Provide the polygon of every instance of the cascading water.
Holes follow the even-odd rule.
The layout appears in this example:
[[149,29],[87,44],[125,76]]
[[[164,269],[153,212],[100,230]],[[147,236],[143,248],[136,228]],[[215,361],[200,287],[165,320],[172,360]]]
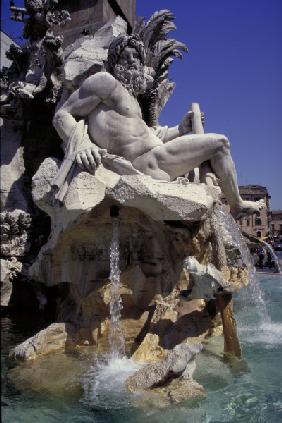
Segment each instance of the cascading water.
[[222,207],[218,206],[215,211],[217,225],[218,235],[228,242],[228,237],[238,249],[242,258],[242,263],[238,263],[248,269],[250,277],[249,285],[235,296],[235,308],[240,310],[240,316],[237,321],[240,338],[246,343],[263,343],[266,347],[270,347],[277,343],[281,342],[281,335],[278,334],[281,329],[281,324],[273,322],[271,319],[261,286],[259,279],[259,274],[256,272],[251,254],[245,240],[239,227],[230,214],[226,212]]
[[270,320],[262,290],[259,283],[251,254],[240,228],[229,212],[226,212],[222,206],[218,205],[215,209],[215,214],[216,218],[218,235],[228,243],[228,239],[230,239],[230,245],[236,246],[240,253],[241,257],[238,264],[248,269],[249,275],[249,283],[247,288],[240,291],[238,295],[240,302],[243,306],[254,305],[258,310],[261,321],[265,321],[270,322]]
[[110,315],[109,328],[109,339],[110,353],[99,359],[96,358],[95,362],[84,377],[82,382],[84,390],[84,401],[89,405],[94,405],[99,408],[99,403],[104,409],[109,402],[109,408],[113,409],[123,407],[129,400],[125,385],[125,379],[143,366],[126,357],[125,352],[125,341],[122,330],[121,321],[122,300],[120,294],[120,260],[119,237],[119,223],[118,218],[112,216],[112,236],[110,246],[110,300],[109,311]]
[[122,300],[120,294],[120,271],[119,264],[120,260],[119,247],[119,223],[117,218],[113,218],[112,229],[112,236],[110,248],[110,284],[111,282],[110,291],[110,319],[109,336],[110,352],[113,357],[121,357],[125,356],[125,340],[122,332],[121,321]]
[[253,260],[250,252],[245,240],[239,227],[233,218],[230,213],[226,212],[222,206],[217,205],[214,212],[216,219],[216,229],[223,240],[233,246],[235,245],[239,251],[241,256],[240,260],[243,263],[237,263],[247,268],[250,273],[251,278],[255,271]]
[[264,241],[262,241],[262,243],[265,247],[268,252],[269,252],[273,262],[275,268],[277,272],[278,273],[282,273],[282,272],[278,258],[275,253],[271,245]]

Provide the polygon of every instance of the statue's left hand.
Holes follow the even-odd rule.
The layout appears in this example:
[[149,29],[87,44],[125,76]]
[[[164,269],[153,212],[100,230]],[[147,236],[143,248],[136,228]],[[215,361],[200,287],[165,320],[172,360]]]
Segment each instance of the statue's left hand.
[[[183,135],[187,133],[192,132],[193,128],[192,124],[193,120],[193,112],[189,110],[183,118],[178,127],[180,135]],[[205,122],[205,117],[203,112],[201,112],[201,118],[203,127]]]
[[88,171],[92,174],[94,174],[96,170],[101,163],[101,156],[97,148],[93,146],[90,147],[80,151],[76,154],[76,161],[79,166],[84,170]]

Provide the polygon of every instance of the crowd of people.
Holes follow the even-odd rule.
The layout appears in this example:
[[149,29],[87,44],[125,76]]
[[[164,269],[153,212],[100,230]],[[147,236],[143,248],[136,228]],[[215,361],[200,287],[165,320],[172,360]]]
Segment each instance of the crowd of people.
[[265,268],[278,270],[277,269],[277,259],[275,256],[274,249],[275,239],[270,237],[265,240],[265,244],[263,243],[258,245],[256,249],[253,252],[254,263],[257,268],[261,269]]
[[270,251],[266,250],[263,246],[260,246],[255,250],[254,255],[254,263],[256,267],[261,268],[267,267],[268,268],[273,268],[275,267],[275,263],[271,254]]

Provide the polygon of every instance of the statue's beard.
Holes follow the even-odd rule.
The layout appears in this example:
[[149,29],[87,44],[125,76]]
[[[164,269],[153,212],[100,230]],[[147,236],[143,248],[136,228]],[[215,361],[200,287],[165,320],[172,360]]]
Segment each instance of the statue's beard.
[[121,82],[121,83],[132,95],[136,97],[140,94],[143,94],[152,85],[153,81],[152,76],[148,73],[147,68],[141,65],[137,69],[124,67],[123,65],[117,64],[114,69],[114,74],[115,78]]

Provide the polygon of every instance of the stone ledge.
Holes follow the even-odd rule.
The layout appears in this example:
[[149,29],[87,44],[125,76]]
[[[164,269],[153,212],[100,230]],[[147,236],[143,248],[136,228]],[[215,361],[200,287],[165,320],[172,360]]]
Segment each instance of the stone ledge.
[[85,172],[77,170],[73,178],[70,182],[65,196],[61,204],[55,203],[53,194],[52,181],[59,167],[58,161],[49,157],[42,164],[33,178],[33,198],[37,205],[52,217],[60,218],[58,214],[66,214],[62,211],[73,212],[75,217],[84,212],[93,209],[106,198],[113,200],[122,206],[137,208],[154,220],[160,221],[167,220],[173,220],[198,221],[204,219],[212,209],[214,204],[218,199],[218,190],[203,184],[190,183],[185,186],[174,182],[157,181],[149,176],[141,174],[129,175],[121,175],[104,168],[102,164],[96,172],[95,176]]

